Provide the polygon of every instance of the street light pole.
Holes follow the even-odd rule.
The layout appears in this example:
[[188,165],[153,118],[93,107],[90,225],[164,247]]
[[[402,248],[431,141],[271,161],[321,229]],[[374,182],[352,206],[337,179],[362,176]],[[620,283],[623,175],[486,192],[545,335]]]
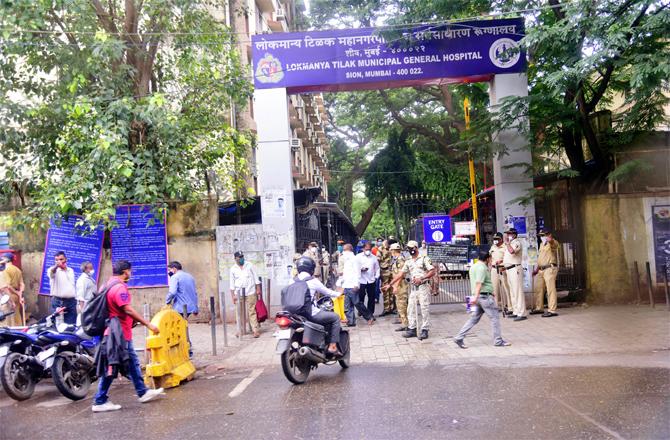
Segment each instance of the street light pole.
[[[480,245],[480,236],[478,216],[477,198],[474,161],[471,150],[468,155],[469,172],[471,196],[471,200],[473,215],[473,220],[475,223],[476,230],[475,239],[475,244]],[[463,101],[466,131],[470,129],[470,116],[469,101],[467,97]]]

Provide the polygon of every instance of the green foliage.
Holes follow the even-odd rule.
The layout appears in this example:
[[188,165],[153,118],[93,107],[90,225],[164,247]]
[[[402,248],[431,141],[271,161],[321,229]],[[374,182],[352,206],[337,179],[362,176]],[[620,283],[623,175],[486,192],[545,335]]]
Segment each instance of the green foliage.
[[[395,222],[392,207],[387,203],[382,203],[375,212],[370,222],[365,231],[364,237],[371,239],[380,236],[386,237],[390,235],[396,235]],[[370,200],[365,196],[363,191],[355,191],[354,196],[352,215],[352,220],[355,224],[360,221],[363,213],[370,206]]]
[[[241,68],[230,31],[212,16],[208,8],[223,8],[225,2],[177,0],[168,5],[160,0],[147,0],[143,2],[51,1],[16,0],[0,4],[1,51],[0,58],[0,143],[5,161],[0,170],[0,187],[11,187],[19,183],[28,186],[28,200],[19,222],[35,226],[43,224],[53,217],[80,214],[93,225],[101,221],[108,227],[115,226],[110,218],[116,205],[124,203],[146,203],[161,206],[172,200],[191,200],[203,196],[217,183],[230,190],[244,184],[236,171],[245,168],[245,151],[251,146],[252,138],[229,127],[230,103],[244,105],[252,90]],[[213,181],[209,178],[213,172],[219,177]]]
[[634,159],[628,161],[617,167],[607,175],[608,182],[619,182],[627,180],[633,176],[648,172],[653,170],[653,166],[647,161],[643,159]]

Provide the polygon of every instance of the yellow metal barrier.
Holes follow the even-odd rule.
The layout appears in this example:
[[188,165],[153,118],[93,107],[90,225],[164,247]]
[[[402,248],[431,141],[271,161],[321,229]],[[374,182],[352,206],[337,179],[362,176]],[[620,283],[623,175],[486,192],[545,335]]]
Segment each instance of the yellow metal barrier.
[[187,335],[187,322],[181,315],[171,308],[165,308],[156,314],[151,321],[160,331],[158,335],[152,334],[146,338],[146,346],[151,355],[151,361],[146,367],[145,381],[151,386],[166,388],[175,387],[185,380],[191,380],[194,376],[196,370],[189,358],[189,345]]

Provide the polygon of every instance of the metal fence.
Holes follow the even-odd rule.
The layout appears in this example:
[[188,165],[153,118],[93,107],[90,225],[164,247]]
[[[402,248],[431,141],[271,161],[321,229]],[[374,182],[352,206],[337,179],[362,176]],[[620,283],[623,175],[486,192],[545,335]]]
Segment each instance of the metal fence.
[[440,277],[440,294],[431,297],[431,304],[452,304],[465,303],[465,297],[470,295],[470,281],[468,275],[469,266],[462,264],[451,264],[439,263]]

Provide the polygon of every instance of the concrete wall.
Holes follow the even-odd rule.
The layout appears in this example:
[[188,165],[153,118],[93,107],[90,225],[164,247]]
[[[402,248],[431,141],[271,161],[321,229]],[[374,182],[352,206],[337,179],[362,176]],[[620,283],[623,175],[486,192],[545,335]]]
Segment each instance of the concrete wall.
[[[632,274],[635,260],[640,270],[640,293],[643,301],[648,301],[645,262],[651,262],[652,279],[655,279],[655,265],[653,259],[653,249],[651,215],[651,206],[655,204],[666,204],[670,202],[670,193],[663,193],[590,195],[583,198],[582,219],[584,229],[586,276],[586,285],[589,301],[596,303],[619,303],[637,300],[636,284]],[[661,293],[661,286],[655,286],[657,293]]]
[[[199,295],[201,314],[196,320],[209,321],[209,297],[214,295],[218,312],[218,297],[215,230],[218,221],[218,204],[214,201],[204,201],[196,204],[180,204],[171,207],[168,214],[168,249],[170,260],[179,260],[186,270],[196,278]],[[12,248],[22,249],[22,265],[26,287],[26,307],[29,314],[40,316],[48,311],[49,296],[38,295],[46,231],[26,232],[10,230]],[[141,312],[144,304],[149,304],[152,314],[158,311],[163,305],[167,290],[166,288],[132,289],[134,306]],[[104,249],[100,277],[102,283],[112,275],[110,249]],[[0,230],[9,230],[8,223],[12,213],[0,213]]]

